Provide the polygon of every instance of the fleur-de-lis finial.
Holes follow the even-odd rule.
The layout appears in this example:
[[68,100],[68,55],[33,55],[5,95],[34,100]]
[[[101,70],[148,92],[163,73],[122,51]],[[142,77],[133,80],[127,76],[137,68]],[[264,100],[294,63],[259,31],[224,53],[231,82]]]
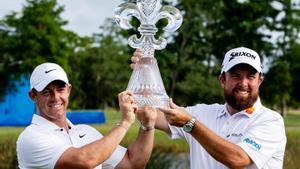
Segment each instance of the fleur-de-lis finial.
[[142,58],[140,58],[135,67],[129,81],[127,88],[128,90],[132,91],[135,101],[139,107],[143,107],[146,105],[157,107],[167,107],[169,102],[169,98],[164,87],[157,63],[157,62],[154,56],[154,51],[162,49],[167,45],[166,39],[159,37],[157,40],[154,36],[158,30],[155,24],[160,20],[164,18],[168,19],[168,24],[162,29],[167,32],[173,32],[181,26],[182,22],[182,16],[178,10],[171,6],[161,6],[161,0],[137,0],[137,4],[129,3],[124,3],[118,6],[115,11],[115,18],[117,23],[124,29],[130,29],[133,27],[130,23],[131,18],[134,17],[140,21],[140,26],[137,28],[141,36],[137,38],[137,35],[132,35],[128,40],[129,45],[134,48],[141,48],[143,53]]
[[161,19],[165,18],[168,20],[168,24],[163,29],[164,31],[169,32],[173,32],[177,30],[181,26],[182,22],[182,16],[179,10],[171,6],[161,6],[161,0],[137,0],[137,5],[132,3],[124,3],[118,6],[118,7],[115,11],[115,19],[118,24],[124,29],[130,29],[133,27],[130,23],[131,17],[135,17],[139,20],[141,24],[138,28],[138,30],[142,36],[139,38],[135,35],[131,36],[128,41],[130,46],[134,48],[142,48],[144,53],[144,57],[153,57],[154,50],[160,50],[166,47],[167,43],[166,39],[160,37],[156,40],[154,36],[157,31],[155,24]]

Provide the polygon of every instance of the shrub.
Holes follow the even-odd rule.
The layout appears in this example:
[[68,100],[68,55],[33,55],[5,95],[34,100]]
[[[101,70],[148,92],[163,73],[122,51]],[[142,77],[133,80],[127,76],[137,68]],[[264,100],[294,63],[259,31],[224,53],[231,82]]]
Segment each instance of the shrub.
[[18,168],[17,165],[18,165],[16,153],[16,139],[14,138],[8,138],[6,139],[0,139],[0,168],[3,169],[14,169]]

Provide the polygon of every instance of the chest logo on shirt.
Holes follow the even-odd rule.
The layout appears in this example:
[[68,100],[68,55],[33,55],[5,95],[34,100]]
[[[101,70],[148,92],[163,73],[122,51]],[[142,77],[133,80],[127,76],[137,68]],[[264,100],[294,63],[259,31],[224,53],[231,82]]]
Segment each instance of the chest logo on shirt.
[[227,138],[232,137],[242,137],[244,135],[241,133],[230,133],[232,134],[228,134],[227,137]]
[[85,134],[80,135],[79,133],[79,138],[83,138],[86,134]]
[[242,141],[244,142],[251,145],[253,147],[257,150],[260,150],[261,149],[261,145],[256,142],[253,140],[249,138],[246,138]]

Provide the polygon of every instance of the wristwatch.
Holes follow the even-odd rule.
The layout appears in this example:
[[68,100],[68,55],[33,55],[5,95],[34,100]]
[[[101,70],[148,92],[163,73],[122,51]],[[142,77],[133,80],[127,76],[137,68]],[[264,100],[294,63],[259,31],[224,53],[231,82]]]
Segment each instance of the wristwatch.
[[192,133],[191,132],[195,124],[196,120],[193,116],[192,118],[183,125],[183,130],[188,133]]

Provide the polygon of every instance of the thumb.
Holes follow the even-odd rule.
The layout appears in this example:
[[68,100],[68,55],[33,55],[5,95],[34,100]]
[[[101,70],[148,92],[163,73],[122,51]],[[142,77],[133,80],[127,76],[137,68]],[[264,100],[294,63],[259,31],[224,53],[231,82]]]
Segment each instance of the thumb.
[[171,97],[169,102],[170,108],[175,109],[179,108],[179,106],[178,106],[174,103],[172,98]]

